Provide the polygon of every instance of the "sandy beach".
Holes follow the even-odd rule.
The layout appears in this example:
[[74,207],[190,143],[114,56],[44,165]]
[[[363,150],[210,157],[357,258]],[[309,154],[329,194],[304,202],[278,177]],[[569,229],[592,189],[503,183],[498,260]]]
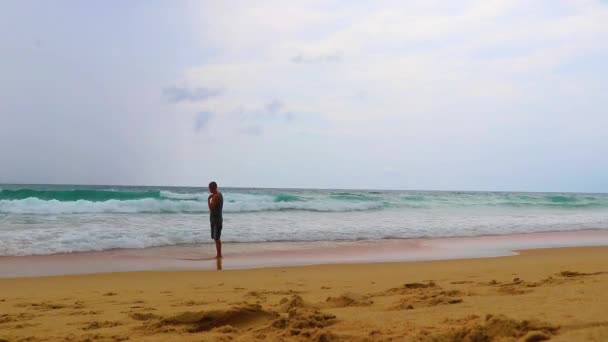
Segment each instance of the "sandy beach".
[[548,339],[559,341],[608,341],[608,247],[578,247],[519,251],[515,256],[452,260],[384,263],[322,265],[257,269],[133,272],[0,279],[0,341],[119,341],[123,340],[160,341],[182,340],[187,341],[282,341],[538,341]]
[[467,342],[608,341],[608,157],[608,76],[608,0],[516,1],[219,1],[88,1],[0,0],[0,176],[0,342],[234,341],[287,342]]

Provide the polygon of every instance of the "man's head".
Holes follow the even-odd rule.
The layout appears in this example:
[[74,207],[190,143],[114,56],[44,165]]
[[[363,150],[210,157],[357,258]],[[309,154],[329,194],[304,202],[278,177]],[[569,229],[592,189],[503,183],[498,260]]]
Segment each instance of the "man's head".
[[209,191],[212,193],[216,193],[217,191],[217,187],[218,187],[216,182],[215,181],[211,181],[213,182],[209,183]]

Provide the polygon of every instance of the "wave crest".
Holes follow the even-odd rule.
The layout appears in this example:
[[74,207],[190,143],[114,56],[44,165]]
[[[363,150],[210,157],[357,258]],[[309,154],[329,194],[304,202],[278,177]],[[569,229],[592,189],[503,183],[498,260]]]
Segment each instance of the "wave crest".
[[[188,200],[150,199],[152,198],[133,200],[111,200],[100,202],[81,200],[68,202],[56,200],[43,200],[35,198],[28,198],[21,200],[0,200],[0,213],[7,214],[69,214],[92,213],[203,213],[208,211],[206,202],[194,200]],[[224,212],[254,212],[265,211],[296,210],[326,212],[337,212],[360,211],[382,208],[382,203],[366,202],[351,203],[338,201],[329,202],[325,201],[283,201],[277,202],[270,200],[262,200],[258,201],[227,201],[224,205]]]
[[[246,189],[234,191],[230,189],[225,195],[225,210],[229,212],[250,212],[288,210],[295,210],[325,212],[341,212],[384,209],[432,209],[488,207],[562,209],[608,208],[608,194],[541,193],[439,192],[387,192],[319,190],[262,190]],[[207,194],[203,188],[108,188],[86,189],[77,187],[60,189],[0,189],[0,214],[53,214],[86,213],[190,213],[207,212]]]
[[97,202],[112,200],[130,200],[150,198],[160,198],[162,192],[153,190],[149,191],[126,191],[107,189],[68,189],[64,190],[36,189],[2,189],[0,192],[0,200],[21,200],[31,198],[36,198],[42,200],[55,200],[64,202],[68,202],[82,200]]

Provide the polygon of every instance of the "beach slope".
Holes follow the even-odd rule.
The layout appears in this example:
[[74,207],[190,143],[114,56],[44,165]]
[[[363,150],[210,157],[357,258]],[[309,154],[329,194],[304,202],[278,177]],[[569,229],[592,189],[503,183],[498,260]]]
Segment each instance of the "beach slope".
[[581,247],[522,251],[518,256],[477,259],[390,263],[328,265],[276,268],[214,271],[136,272],[25,278],[0,279],[0,340],[21,341],[69,340],[74,341],[158,341],[181,340],[185,341],[248,340],[297,341],[487,341],[539,341],[547,339],[558,341],[608,341],[608,247]]

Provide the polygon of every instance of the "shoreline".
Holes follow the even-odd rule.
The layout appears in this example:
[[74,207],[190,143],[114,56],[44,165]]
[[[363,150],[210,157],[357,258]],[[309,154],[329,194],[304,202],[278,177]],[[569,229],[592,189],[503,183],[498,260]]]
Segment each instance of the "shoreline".
[[278,242],[252,243],[225,243],[225,258],[219,262],[213,259],[213,248],[211,244],[154,247],[142,249],[117,249],[95,252],[83,252],[47,255],[19,256],[0,256],[0,278],[10,278],[139,271],[183,271],[190,270],[247,269],[334,264],[356,264],[483,258],[516,255],[519,250],[568,247],[599,246],[608,246],[608,230],[581,230],[579,231],[566,231],[468,237],[369,240],[355,241]]

